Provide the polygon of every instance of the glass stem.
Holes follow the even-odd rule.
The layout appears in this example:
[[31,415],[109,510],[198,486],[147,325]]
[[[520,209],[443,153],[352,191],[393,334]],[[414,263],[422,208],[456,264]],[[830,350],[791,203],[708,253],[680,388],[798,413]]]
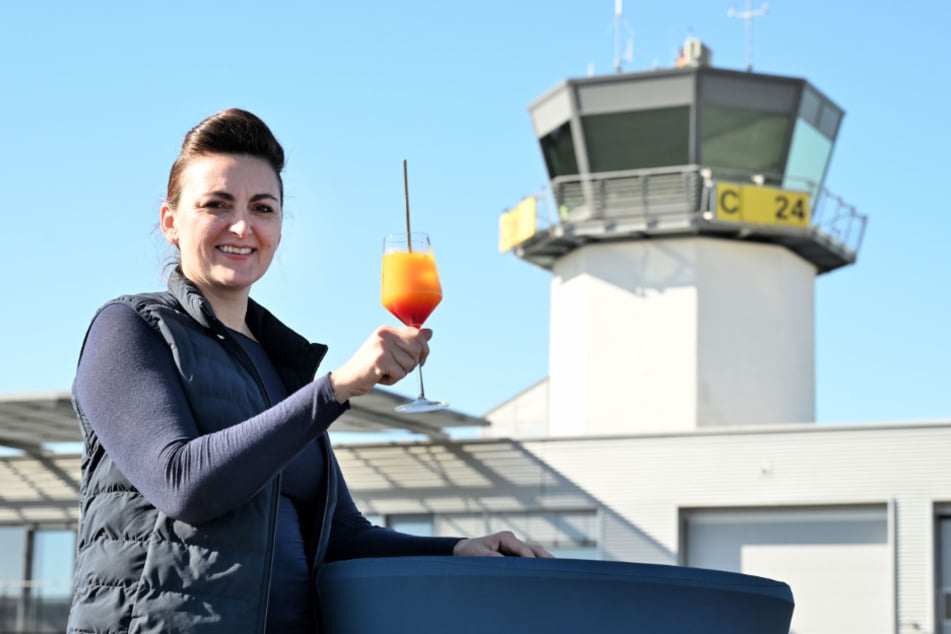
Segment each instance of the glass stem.
[[423,383],[422,370],[420,365],[417,369],[418,374],[419,390],[419,395],[418,400],[425,400],[424,386]]

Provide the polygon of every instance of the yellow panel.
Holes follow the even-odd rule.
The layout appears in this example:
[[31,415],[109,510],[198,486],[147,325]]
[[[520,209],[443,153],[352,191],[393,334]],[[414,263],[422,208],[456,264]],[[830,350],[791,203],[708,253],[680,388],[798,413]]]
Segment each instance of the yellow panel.
[[522,200],[517,206],[501,215],[499,225],[499,251],[505,253],[534,235],[536,224],[536,197],[529,197]]
[[800,227],[808,227],[810,222],[810,198],[806,193],[767,187],[726,183],[719,183],[716,188],[716,216],[717,220],[755,224]]

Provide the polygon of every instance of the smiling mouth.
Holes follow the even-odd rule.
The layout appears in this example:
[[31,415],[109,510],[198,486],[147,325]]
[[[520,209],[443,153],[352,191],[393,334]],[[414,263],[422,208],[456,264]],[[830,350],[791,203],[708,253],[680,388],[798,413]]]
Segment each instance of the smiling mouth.
[[255,249],[248,247],[237,247],[225,245],[217,247],[220,251],[228,254],[241,255],[248,255],[252,253]]

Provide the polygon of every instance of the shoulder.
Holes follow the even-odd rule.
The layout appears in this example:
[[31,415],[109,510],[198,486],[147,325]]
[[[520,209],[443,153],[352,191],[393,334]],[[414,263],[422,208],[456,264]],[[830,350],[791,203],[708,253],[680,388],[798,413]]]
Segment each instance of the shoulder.
[[151,309],[164,307],[171,308],[176,308],[180,306],[177,301],[169,292],[152,292],[148,293],[144,293],[123,295],[106,302],[100,310],[109,306],[119,304],[128,306],[139,312]]
[[154,358],[154,354],[162,345],[161,333],[131,305],[117,299],[102,305],[90,322],[80,350],[79,368],[94,368],[97,373],[102,371],[102,367],[126,367],[129,361],[141,358]]
[[96,311],[90,322],[83,345],[84,349],[90,338],[98,340],[111,339],[125,335],[142,336],[144,331],[161,331],[161,321],[175,320],[172,315],[181,314],[181,310],[176,301],[169,293],[153,292],[118,296],[102,304]]
[[129,319],[133,313],[156,329],[161,318],[167,318],[171,315],[183,314],[182,307],[172,294],[167,292],[151,292],[145,293],[122,295],[108,301],[99,308],[94,319],[98,319],[104,312],[112,315],[123,314]]
[[[89,325],[87,337],[97,334],[101,337],[115,338],[124,333],[144,332],[156,329],[156,320],[154,316],[154,308],[167,305],[160,298],[160,292],[155,294],[127,295],[117,297],[106,302],[97,309]],[[154,296],[158,301],[154,301],[150,296]]]

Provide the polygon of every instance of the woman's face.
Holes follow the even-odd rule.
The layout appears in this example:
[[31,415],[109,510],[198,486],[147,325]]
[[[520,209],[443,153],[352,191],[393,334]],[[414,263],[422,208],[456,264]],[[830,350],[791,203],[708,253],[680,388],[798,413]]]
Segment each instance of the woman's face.
[[182,270],[185,276],[207,295],[247,294],[252,284],[262,277],[269,267],[281,237],[282,214],[279,180],[273,169],[264,160],[245,155],[217,154],[196,157],[188,163],[181,175],[182,190],[177,208],[173,209],[166,203],[161,210],[161,228],[167,239],[179,248]]

